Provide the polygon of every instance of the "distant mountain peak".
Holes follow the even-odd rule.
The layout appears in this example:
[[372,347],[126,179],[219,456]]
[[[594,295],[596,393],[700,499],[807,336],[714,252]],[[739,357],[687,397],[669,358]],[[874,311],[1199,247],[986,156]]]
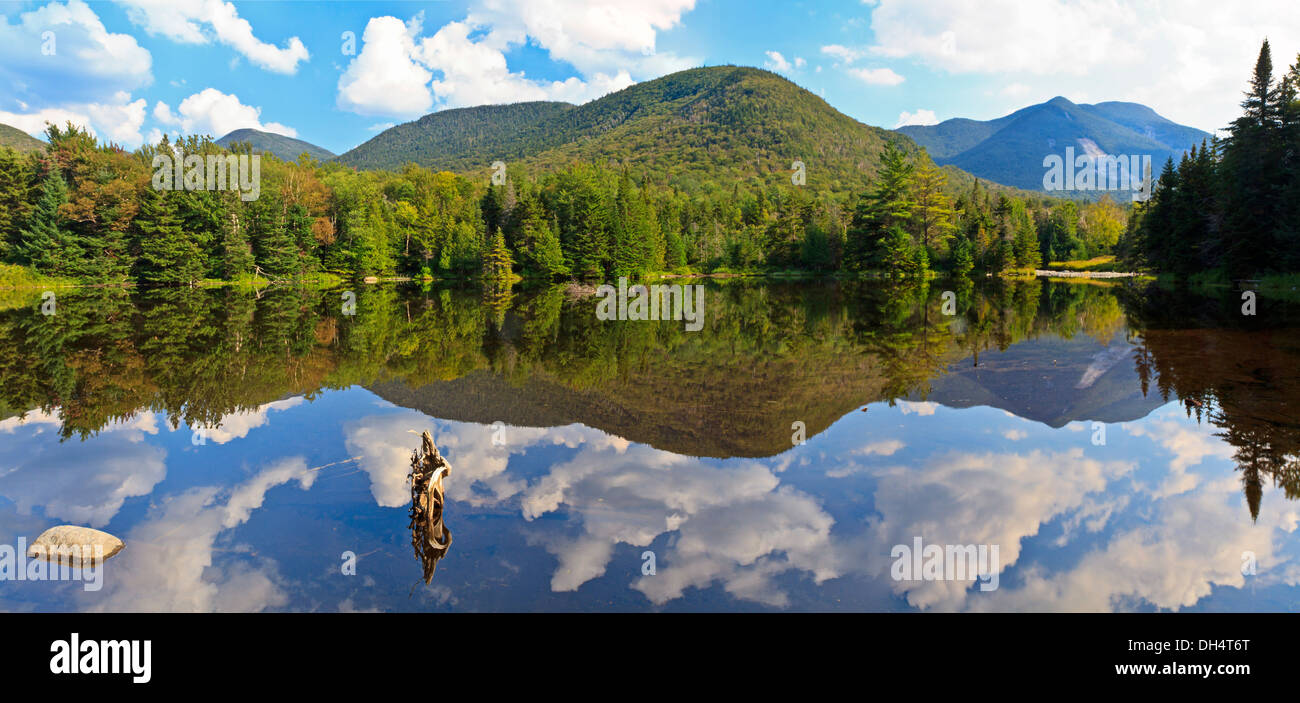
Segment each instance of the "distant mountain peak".
[[898,129],[926,148],[937,163],[954,166],[980,177],[1005,185],[1032,190],[1042,190],[1043,160],[1049,153],[1063,154],[1066,148],[1075,147],[1076,153],[1097,152],[1114,155],[1149,155],[1153,163],[1162,163],[1169,158],[1179,159],[1183,153],[1212,136],[1208,133],[1172,122],[1145,105],[1116,101],[1093,104],[1076,104],[1061,95],[1044,103],[1027,107],[1000,118],[988,121],[950,120],[931,126],[909,126]]
[[228,147],[236,143],[249,143],[253,148],[255,153],[270,153],[285,161],[297,161],[300,155],[305,152],[318,161],[333,159],[336,155],[323,148],[302,140],[278,134],[250,128],[243,128],[232,131],[214,142],[223,147]]

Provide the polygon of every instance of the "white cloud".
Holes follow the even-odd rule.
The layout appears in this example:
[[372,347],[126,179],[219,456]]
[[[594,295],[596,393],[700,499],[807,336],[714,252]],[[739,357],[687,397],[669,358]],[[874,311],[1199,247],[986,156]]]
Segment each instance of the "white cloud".
[[40,507],[42,514],[49,518],[101,527],[109,523],[128,498],[150,494],[166,475],[165,450],[143,442],[144,434],[158,434],[157,417],[154,413],[142,413],[129,420],[111,424],[102,429],[94,442],[69,441],[60,442],[48,433],[63,423],[55,413],[30,412],[25,419],[9,418],[0,422],[0,431],[13,436],[5,439],[8,457],[0,460],[0,495],[12,500],[21,514],[32,514],[33,507]]
[[888,68],[877,68],[873,69],[863,68],[851,68],[847,70],[850,75],[870,85],[893,86],[903,83],[905,79],[900,75]]
[[[205,440],[220,444],[224,444],[234,439],[243,439],[253,429],[267,424],[269,420],[268,415],[269,411],[282,411],[301,405],[304,401],[303,396],[299,396],[265,404],[254,410],[232,413],[223,417],[215,427],[206,427],[199,424],[194,425],[196,429],[202,429]],[[162,108],[166,108],[165,104],[159,103]]]
[[[465,20],[447,23],[431,36],[422,36],[423,13],[404,23],[393,17],[373,17],[365,28],[361,53],[350,62],[339,81],[338,107],[361,114],[412,118],[435,109],[541,100],[585,102],[626,87],[638,80],[689,67],[694,61],[655,51],[656,32],[676,25],[682,13],[692,8],[695,0],[666,0],[587,2],[545,0],[524,3],[513,0],[485,0],[474,5]],[[529,41],[548,51],[553,60],[570,62],[581,74],[562,81],[535,80],[507,67],[506,52]]]
[[833,44],[821,47],[821,52],[836,59],[837,61],[845,63],[851,63],[865,56],[866,52],[862,50],[846,47],[842,45]]
[[897,400],[896,404],[900,412],[905,415],[916,413],[919,416],[929,416],[934,415],[939,406],[937,403],[925,401],[909,401]]
[[220,0],[122,0],[128,7],[128,18],[151,34],[164,36],[176,42],[192,44],[208,44],[212,35],[221,43],[231,47],[254,64],[271,71],[291,75],[296,73],[299,63],[307,61],[311,56],[298,36],[290,37],[283,48],[259,40],[254,34],[250,22],[240,18],[234,4]]
[[[1025,453],[983,454],[956,452],[931,456],[925,464],[889,467],[875,470],[878,482],[873,501],[882,516],[871,525],[863,547],[867,554],[889,554],[893,545],[911,545],[915,536],[930,544],[977,544],[998,545],[1001,572],[1015,564],[1021,555],[1021,541],[1038,533],[1042,525],[1060,516],[1074,514],[1086,504],[1093,513],[1100,511],[1088,497],[1098,495],[1110,482],[1135,470],[1135,463],[1124,461],[1100,461],[1086,457],[1080,448],[1063,452],[1048,453],[1037,450]],[[965,606],[971,581],[889,581],[892,589],[915,607],[954,610]],[[859,560],[887,578],[890,561],[863,558]]]
[[[808,571],[818,583],[837,574],[836,558],[829,535],[833,520],[812,497],[782,485],[773,470],[748,460],[724,467],[640,445],[582,425],[548,428],[505,427],[505,445],[493,445],[493,427],[469,423],[435,421],[413,410],[366,417],[344,428],[348,453],[361,456],[360,467],[370,475],[372,493],[380,506],[399,507],[408,504],[410,493],[406,482],[410,453],[421,430],[430,429],[453,470],[447,484],[448,500],[483,507],[517,504],[528,525],[527,539],[553,553],[559,563],[550,584],[553,591],[572,591],[604,575],[618,544],[642,547],[669,533],[678,533],[668,550],[660,554],[657,575],[630,584],[658,604],[681,596],[685,589],[718,583],[735,597],[781,606],[788,600],[773,580],[785,571]],[[576,450],[568,460],[551,464],[544,475],[530,480],[510,473],[512,457],[549,444]],[[894,445],[882,442],[873,452],[890,453]]]
[[131,100],[129,94],[121,92],[110,102],[66,105],[21,113],[14,113],[0,110],[0,123],[7,124],[34,136],[43,138],[47,123],[62,127],[69,122],[85,129],[94,136],[129,147],[139,146],[143,141],[141,130],[146,114],[147,103],[144,99]]
[[794,67],[789,61],[787,61],[781,53],[776,51],[766,51],[765,53],[768,58],[764,65],[771,70],[779,72],[790,72]]
[[1000,91],[1002,95],[1014,98],[1024,98],[1030,91],[1030,86],[1017,82],[1006,86]]
[[418,17],[406,24],[393,17],[376,17],[369,21],[363,34],[361,51],[339,78],[337,104],[342,109],[369,115],[412,116],[428,112],[433,107],[433,96],[429,84],[433,74],[415,60],[416,47],[415,36],[419,33],[421,25]]
[[1276,579],[1296,585],[1295,564],[1282,552],[1283,545],[1292,542],[1300,515],[1291,505],[1279,502],[1277,509],[1265,513],[1258,524],[1243,519],[1244,509],[1238,477],[1229,476],[1205,483],[1196,491],[1157,501],[1142,525],[1111,536],[1104,545],[1084,555],[1074,568],[1046,574],[1041,568],[1027,568],[1020,588],[1003,588],[988,594],[988,598],[971,602],[974,608],[1001,611],[1059,611],[1108,612],[1139,601],[1170,610],[1193,606],[1217,586],[1241,588],[1247,584],[1241,569],[1243,552],[1254,552],[1263,570],[1260,579]]
[[1104,84],[1107,93],[1097,99],[1140,101],[1173,120],[1210,130],[1222,127],[1239,115],[1239,102],[1262,40],[1267,36],[1274,47],[1275,67],[1289,66],[1300,49],[1300,6],[1291,0],[1275,0],[1238,4],[1209,0],[1146,3],[1129,0],[1045,0],[1028,4],[1014,0],[994,0],[976,4],[958,0],[881,0],[871,12],[872,29],[878,43],[870,50],[878,56],[913,59],[954,74],[989,74],[1030,86],[1041,95],[1072,95]]
[[175,111],[161,101],[156,104],[153,113],[155,118],[163,124],[174,127],[187,134],[206,134],[218,139],[237,129],[248,128],[279,134],[290,137],[297,137],[297,132],[293,128],[274,122],[260,122],[261,108],[243,104],[236,95],[223,93],[213,88],[208,88],[184,99]]
[[110,570],[103,592],[84,594],[91,610],[144,612],[255,612],[288,604],[288,596],[280,584],[273,561],[231,555],[242,550],[226,549],[220,564],[215,557],[217,539],[248,520],[254,510],[261,508],[268,490],[296,481],[302,490],[310,489],[317,474],[309,470],[302,456],[279,460],[228,491],[216,486],[194,488],[160,500],[148,518],[133,527],[124,538],[127,548],[105,567]]
[[919,109],[914,113],[905,111],[900,114],[897,122],[894,128],[911,125],[931,125],[938,124],[939,121],[934,111],[925,109]]
[[549,53],[552,58],[572,64],[585,76],[601,73],[614,76],[625,70],[639,80],[688,67],[697,62],[656,51],[657,34],[679,24],[683,15],[694,8],[695,0],[476,0],[466,22],[475,26],[492,27],[486,42],[501,50],[510,44],[521,44],[529,37]]
[[81,0],[70,0],[64,4],[54,2],[20,15],[17,24],[9,24],[9,19],[0,15],[0,83],[8,84],[8,93],[24,102],[51,108],[64,103],[84,104],[102,102],[123,91],[129,91],[152,83],[152,56],[129,35],[108,32],[96,13]]

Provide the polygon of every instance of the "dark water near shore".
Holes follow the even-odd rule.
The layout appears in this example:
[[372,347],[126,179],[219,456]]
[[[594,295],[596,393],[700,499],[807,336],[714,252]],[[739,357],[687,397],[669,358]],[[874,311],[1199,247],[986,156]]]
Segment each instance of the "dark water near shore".
[[[42,315],[39,297],[0,309],[0,545],[16,545],[59,523],[93,527],[122,537],[127,547],[104,565],[102,590],[88,592],[80,582],[0,580],[0,611],[212,611],[935,610],[1145,610],[1296,611],[1300,602],[1300,307],[1261,295],[1255,316],[1243,316],[1239,292],[1210,296],[1137,285],[1037,281],[970,286],[708,282],[703,331],[687,332],[681,322],[599,321],[594,301],[554,288],[486,298],[478,290],[372,286],[357,288],[355,314],[345,314],[343,290],[78,291],[59,294],[55,315]],[[428,429],[451,466],[444,520],[454,540],[426,586],[408,523],[410,455]],[[994,590],[968,578],[895,579],[895,546],[997,546]]]

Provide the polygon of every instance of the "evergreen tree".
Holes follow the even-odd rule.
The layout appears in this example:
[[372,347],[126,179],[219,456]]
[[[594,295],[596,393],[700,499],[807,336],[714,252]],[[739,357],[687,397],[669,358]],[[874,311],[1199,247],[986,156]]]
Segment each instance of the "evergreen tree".
[[200,281],[206,268],[202,253],[195,239],[182,227],[169,193],[146,187],[142,197],[140,210],[135,220],[135,225],[139,251],[136,274],[143,283],[158,285],[189,285]]
[[509,281],[513,276],[513,259],[507,246],[502,232],[499,227],[494,234],[488,251],[484,257],[482,273],[484,278],[493,281]]
[[887,142],[881,157],[881,170],[870,193],[860,199],[848,232],[846,267],[852,271],[865,271],[873,269],[893,270],[892,266],[899,261],[895,229],[904,232],[911,221],[916,203],[912,191],[914,168],[904,153],[891,142]]
[[43,182],[40,196],[20,233],[17,254],[21,261],[28,263],[42,273],[53,275],[68,275],[74,271],[81,253],[59,210],[67,200],[67,185],[58,169],[51,168]]

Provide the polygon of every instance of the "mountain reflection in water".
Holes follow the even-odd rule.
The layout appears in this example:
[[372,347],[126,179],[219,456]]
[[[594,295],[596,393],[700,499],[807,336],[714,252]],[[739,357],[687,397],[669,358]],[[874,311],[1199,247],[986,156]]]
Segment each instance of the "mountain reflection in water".
[[[343,314],[343,290],[82,290],[59,293],[57,315],[43,316],[37,299],[6,299],[0,325],[0,543],[13,544],[61,521],[106,529],[133,545],[111,564],[100,594],[49,583],[6,584],[0,610],[217,610],[308,609],[545,610],[913,609],[1078,610],[1176,608],[1283,610],[1296,607],[1297,412],[1298,306],[1261,296],[1258,316],[1242,317],[1235,292],[1212,298],[1150,286],[1031,281],[956,287],[956,315],[943,315],[943,284],[733,282],[708,282],[705,329],[694,333],[673,322],[601,322],[592,300],[555,287],[484,295],[472,289],[368,286],[356,288],[356,314]],[[444,499],[457,516],[456,558],[413,565],[395,513],[412,505],[407,477],[412,439],[429,430],[458,472]],[[919,536],[928,544],[1000,544],[1001,586],[983,594],[968,581],[896,581],[890,577],[890,548]],[[359,554],[355,576],[339,573],[340,553]],[[1242,574],[1245,551],[1258,558],[1259,574]],[[656,552],[656,574],[640,570],[645,550]],[[426,583],[408,598],[413,571]]]

